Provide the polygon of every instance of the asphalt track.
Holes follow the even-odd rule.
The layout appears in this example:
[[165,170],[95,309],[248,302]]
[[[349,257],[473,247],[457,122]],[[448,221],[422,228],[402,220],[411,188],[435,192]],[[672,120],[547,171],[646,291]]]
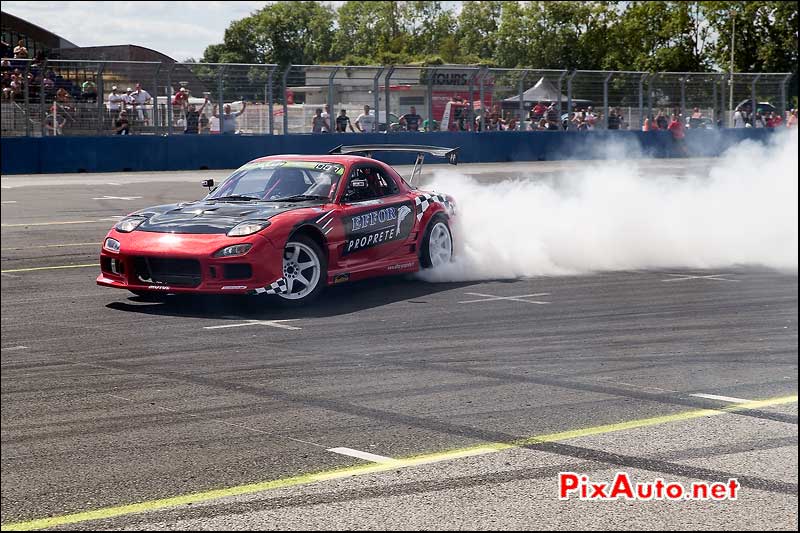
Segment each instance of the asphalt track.
[[[94,285],[99,241],[116,217],[144,206],[200,197],[199,179],[224,176],[223,172],[2,177],[2,529],[350,529],[597,529],[797,529],[797,274],[741,267],[712,271],[658,270],[436,285],[406,278],[389,278],[333,288],[311,309],[287,311],[262,300],[177,298],[158,304]],[[739,481],[741,489],[736,501],[559,501],[555,476],[570,470],[607,482],[622,470],[638,481]],[[466,165],[458,169],[487,182],[516,172],[561,173],[577,163],[546,162],[521,165]],[[710,160],[662,161],[674,175],[709,167]]]

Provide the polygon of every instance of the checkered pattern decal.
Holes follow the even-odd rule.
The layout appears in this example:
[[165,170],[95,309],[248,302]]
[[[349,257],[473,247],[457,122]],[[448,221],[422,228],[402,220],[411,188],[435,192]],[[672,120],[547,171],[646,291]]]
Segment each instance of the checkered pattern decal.
[[418,208],[417,219],[420,221],[424,213],[433,203],[438,203],[444,206],[448,212],[452,212],[453,208],[449,201],[447,199],[445,195],[433,192],[434,193],[423,193],[415,198],[415,203]]
[[284,278],[280,278],[275,282],[269,285],[269,287],[257,288],[254,290],[255,294],[268,294],[272,295],[277,294],[281,294],[286,292],[287,288],[286,282]]

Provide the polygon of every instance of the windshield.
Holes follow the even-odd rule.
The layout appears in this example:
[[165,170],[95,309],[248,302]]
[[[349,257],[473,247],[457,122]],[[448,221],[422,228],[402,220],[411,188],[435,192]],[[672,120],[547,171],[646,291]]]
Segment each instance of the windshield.
[[240,199],[267,200],[276,200],[301,196],[326,198],[333,202],[337,185],[344,172],[344,166],[339,164],[310,161],[290,161],[273,160],[261,162],[249,163],[238,169],[205,199],[220,199],[226,197]]

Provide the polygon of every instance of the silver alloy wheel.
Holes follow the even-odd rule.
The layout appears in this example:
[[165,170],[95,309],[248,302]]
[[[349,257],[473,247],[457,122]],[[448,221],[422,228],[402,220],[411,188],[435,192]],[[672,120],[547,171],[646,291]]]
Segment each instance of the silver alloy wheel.
[[296,300],[303,298],[313,291],[319,282],[321,269],[320,261],[313,249],[301,242],[288,242],[284,250],[283,261],[283,276],[286,283],[286,293],[278,293],[283,299]]
[[430,233],[429,242],[429,253],[431,261],[431,267],[435,268],[451,261],[452,255],[452,239],[448,226],[443,222],[437,222],[433,227]]

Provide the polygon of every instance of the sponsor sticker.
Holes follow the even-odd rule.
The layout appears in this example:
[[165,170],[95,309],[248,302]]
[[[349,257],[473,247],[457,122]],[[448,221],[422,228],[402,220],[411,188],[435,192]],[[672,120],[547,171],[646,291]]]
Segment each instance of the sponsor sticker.
[[225,290],[236,290],[247,289],[247,286],[244,286],[241,285],[237,286],[224,286],[220,289]]
[[350,277],[350,273],[345,273],[337,275],[333,278],[333,284],[343,283],[349,281]]
[[376,246],[394,241],[406,239],[409,235],[414,225],[414,208],[412,202],[404,202],[367,211],[351,217],[343,217],[343,223],[345,227],[346,237],[343,255],[347,255]]
[[406,263],[394,265],[387,267],[387,270],[392,271],[398,270],[402,270],[413,267],[417,264],[413,262],[408,262]]
[[170,288],[169,286],[157,285],[152,285],[148,286],[148,289],[161,290],[170,290]]

